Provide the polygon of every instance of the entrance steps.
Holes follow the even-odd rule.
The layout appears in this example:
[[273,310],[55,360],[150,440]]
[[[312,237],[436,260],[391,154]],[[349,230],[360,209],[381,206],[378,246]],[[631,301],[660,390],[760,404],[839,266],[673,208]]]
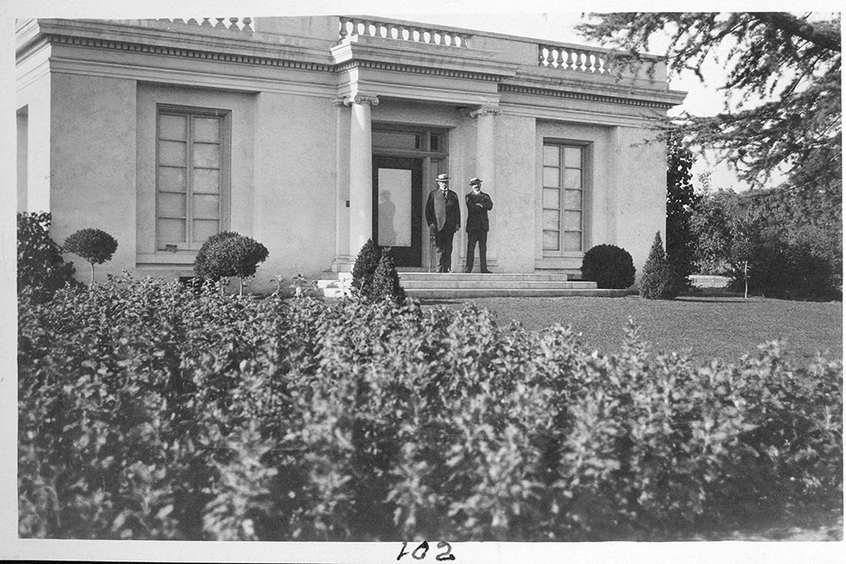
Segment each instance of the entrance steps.
[[[572,296],[613,297],[625,297],[627,290],[598,289],[595,282],[569,280],[567,274],[559,273],[438,273],[419,271],[399,271],[399,275],[401,284],[408,296],[419,299],[501,297],[563,297]],[[340,297],[350,273],[340,273],[340,279],[319,281],[318,286],[326,297]]]

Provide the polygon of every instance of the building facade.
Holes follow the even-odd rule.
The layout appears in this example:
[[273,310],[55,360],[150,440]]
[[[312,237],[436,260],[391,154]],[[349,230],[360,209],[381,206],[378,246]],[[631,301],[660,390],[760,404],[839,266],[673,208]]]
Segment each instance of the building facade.
[[[392,248],[399,269],[428,270],[433,256],[422,207],[438,173],[448,173],[460,198],[469,191],[468,179],[479,176],[493,199],[488,240],[488,266],[496,272],[578,272],[585,250],[603,242],[628,249],[640,271],[656,231],[664,231],[666,177],[665,146],[655,141],[651,123],[683,100],[685,93],[669,89],[664,65],[616,73],[603,50],[464,29],[439,28],[398,20],[325,16],[288,18],[202,18],[187,20],[26,20],[17,25],[18,211],[48,211],[53,214],[52,237],[58,242],[80,228],[95,227],[112,234],[120,243],[114,258],[98,269],[98,277],[125,270],[140,276],[191,276],[195,253],[208,235],[228,229],[263,242],[270,254],[255,278],[254,291],[267,290],[274,276],[318,278],[350,270],[360,247],[370,238]],[[464,263],[465,232],[455,238],[453,266]]]

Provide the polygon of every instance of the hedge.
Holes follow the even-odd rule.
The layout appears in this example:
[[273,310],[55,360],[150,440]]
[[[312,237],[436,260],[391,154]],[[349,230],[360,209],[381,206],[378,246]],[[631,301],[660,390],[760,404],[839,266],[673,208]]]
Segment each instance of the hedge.
[[842,363],[820,359],[807,367],[788,364],[774,342],[733,366],[717,361],[698,367],[681,355],[651,357],[632,326],[624,352],[610,357],[582,349],[570,329],[558,326],[537,332],[497,324],[487,311],[470,307],[457,311],[388,302],[251,299],[204,290],[197,294],[176,284],[122,277],[87,289],[63,290],[48,304],[19,301],[19,532],[22,537],[253,540],[574,540],[687,538],[693,532],[783,513],[796,505],[842,500]]

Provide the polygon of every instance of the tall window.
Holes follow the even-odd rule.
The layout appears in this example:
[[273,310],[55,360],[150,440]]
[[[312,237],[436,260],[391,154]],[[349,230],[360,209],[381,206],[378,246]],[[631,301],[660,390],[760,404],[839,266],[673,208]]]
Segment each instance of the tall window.
[[542,206],[543,252],[551,256],[559,253],[584,251],[584,196],[586,183],[585,176],[585,155],[587,148],[583,146],[560,144],[543,144],[543,187]]
[[157,205],[156,236],[158,249],[197,249],[210,236],[226,228],[228,192],[228,164],[229,152],[227,112],[208,110],[159,107],[157,127]]

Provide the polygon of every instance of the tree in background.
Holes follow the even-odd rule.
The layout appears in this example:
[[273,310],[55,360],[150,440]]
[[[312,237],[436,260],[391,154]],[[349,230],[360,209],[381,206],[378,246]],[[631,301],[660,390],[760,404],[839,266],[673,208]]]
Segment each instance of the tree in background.
[[735,168],[741,178],[759,186],[777,169],[788,171],[793,184],[822,185],[840,190],[842,163],[841,114],[841,43],[839,18],[837,13],[826,20],[809,13],[799,16],[787,13],[633,13],[590,14],[594,21],[579,25],[578,29],[585,37],[619,50],[613,60],[624,65],[652,64],[641,54],[649,51],[651,40],[660,35],[670,40],[663,56],[675,72],[690,70],[704,82],[703,63],[720,48],[728,48],[728,54],[721,62],[729,73],[720,89],[724,91],[726,103],[723,111],[714,116],[702,117],[685,114],[665,126],[680,132],[690,146],[714,149]]
[[66,238],[63,248],[64,252],[74,253],[89,262],[91,269],[91,283],[94,283],[94,265],[103,263],[111,259],[118,246],[117,240],[109,234],[99,229],[93,228],[86,228],[77,231]]
[[683,144],[679,136],[673,136],[668,140],[666,214],[667,260],[673,272],[673,280],[677,294],[691,286],[688,277],[696,272],[693,254],[695,241],[691,226],[691,219],[697,198],[692,182],[691,168],[694,162],[694,155]]

